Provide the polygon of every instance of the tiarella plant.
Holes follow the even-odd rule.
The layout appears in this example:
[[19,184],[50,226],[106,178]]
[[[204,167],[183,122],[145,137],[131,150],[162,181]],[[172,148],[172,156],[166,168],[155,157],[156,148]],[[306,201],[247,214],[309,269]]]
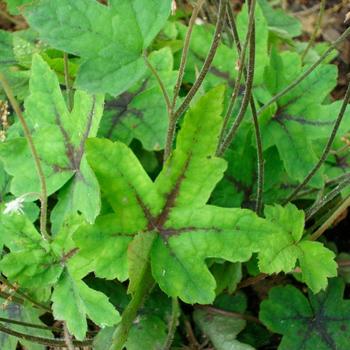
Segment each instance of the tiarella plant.
[[[0,217],[1,277],[0,345],[2,350],[15,350],[19,343],[28,350],[51,348],[114,350],[129,349],[178,349],[189,343],[191,348],[202,349],[208,344],[219,350],[260,348],[273,342],[272,333],[283,334],[279,349],[347,349],[350,325],[347,300],[343,300],[344,283],[348,282],[347,272],[338,273],[348,262],[332,243],[320,238],[350,204],[349,191],[349,88],[342,101],[333,101],[331,94],[337,84],[337,67],[329,62],[336,56],[335,49],[350,33],[349,28],[332,44],[305,44],[293,39],[302,33],[300,23],[283,11],[274,9],[267,0],[249,0],[237,14],[228,0],[194,2],[190,14],[180,6],[176,11],[173,0],[110,0],[106,3],[95,0],[50,0],[22,1],[6,0],[10,14],[22,13],[30,28],[12,33],[0,30],[0,64],[1,102],[0,187],[2,204]],[[267,296],[255,289],[252,302],[243,291],[270,276],[285,284],[271,289]],[[204,347],[195,337],[203,339]]]

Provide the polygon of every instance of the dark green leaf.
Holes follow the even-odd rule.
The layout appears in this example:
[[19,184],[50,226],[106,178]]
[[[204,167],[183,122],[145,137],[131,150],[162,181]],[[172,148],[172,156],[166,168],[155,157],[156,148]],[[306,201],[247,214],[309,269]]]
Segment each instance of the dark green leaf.
[[76,84],[79,88],[83,88],[93,93],[106,92],[116,96],[124,92],[137,82],[144,75],[146,68],[142,56],[143,52],[150,44],[153,39],[162,28],[170,13],[171,0],[159,2],[155,0],[133,0],[129,1],[119,0],[110,0],[107,7],[94,0],[62,0],[56,3],[49,0],[42,0],[25,9],[25,15],[31,27],[37,30],[44,41],[56,48],[82,57],[83,63],[78,73]]
[[308,300],[299,290],[292,286],[280,287],[276,287],[271,290],[269,294],[269,298],[261,304],[260,314],[260,318],[265,325],[272,331],[283,335],[282,341],[278,349],[283,350],[311,350],[315,349],[326,350],[332,349],[347,350],[349,343],[349,338],[350,320],[349,316],[350,308],[350,302],[347,300],[343,300],[344,284],[340,279],[332,279],[326,292],[320,293],[314,296],[310,291]]
[[[62,95],[56,75],[38,55],[34,55],[30,84],[30,95],[25,101],[25,110],[27,119],[31,126],[34,142],[40,156],[47,182],[48,194],[52,194],[69,181],[69,183],[60,194],[59,202],[51,215],[56,233],[64,220],[69,214],[80,211],[91,223],[100,211],[99,187],[96,179],[86,160],[84,153],[85,140],[90,136],[96,135],[99,122],[102,114],[103,96],[92,96],[80,91],[76,92],[73,112],[69,113]],[[0,156],[4,163],[6,171],[14,177],[11,186],[11,192],[17,196],[30,192],[35,193],[40,193],[40,184],[35,165],[25,138],[13,138],[2,144],[0,150]]]
[[[340,109],[339,103],[325,104],[325,100],[336,85],[337,79],[337,68],[333,65],[321,65],[316,69],[294,89],[278,100],[273,112],[262,125],[263,136],[265,149],[272,145],[276,145],[287,172],[290,177],[301,182],[318,161],[318,157],[313,144],[314,140],[327,139]],[[266,84],[273,95],[282,89],[302,73],[301,61],[299,56],[295,53],[285,52],[280,55],[274,50],[271,56],[271,65],[266,72]],[[319,171],[309,183],[319,188],[323,183],[322,171]]]
[[[159,150],[164,148],[168,124],[168,113],[162,92],[156,79],[149,70],[143,80],[131,89],[127,91],[115,98],[107,100],[105,107],[105,111],[99,132],[99,135],[114,140],[118,140],[128,144],[135,138],[141,141],[144,148],[148,150]],[[173,57],[169,48],[165,48],[151,53],[148,59],[157,71],[170,96],[172,95],[173,90],[176,80],[177,72],[173,71]]]
[[199,309],[194,312],[194,317],[195,321],[200,327],[204,334],[206,334],[212,343],[216,350],[254,350],[250,345],[244,344],[236,339],[237,335],[244,329],[246,325],[246,321],[241,319],[221,315],[208,312],[204,309],[204,310]]

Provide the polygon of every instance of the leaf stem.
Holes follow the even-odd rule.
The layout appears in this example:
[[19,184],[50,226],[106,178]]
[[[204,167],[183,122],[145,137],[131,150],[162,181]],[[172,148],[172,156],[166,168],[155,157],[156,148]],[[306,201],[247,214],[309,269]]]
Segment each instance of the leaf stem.
[[66,346],[68,349],[69,350],[75,350],[75,348],[73,344],[72,337],[68,330],[66,322],[63,322],[64,339],[65,341]]
[[338,184],[338,186],[336,187],[326,195],[317,202],[310,208],[306,211],[306,215],[305,220],[307,221],[315,215],[318,211],[324,207],[330,202],[337,196],[341,193],[341,191],[345,188],[350,185],[350,180],[348,177],[347,179]]
[[50,236],[48,234],[46,229],[47,223],[47,188],[46,181],[42,166],[41,161],[36,148],[29,128],[26,122],[22,112],[17,101],[9,84],[3,73],[0,72],[0,82],[14,110],[18,117],[23,129],[25,137],[29,146],[35,165],[38,176],[40,181],[41,189],[41,204],[40,227],[40,231],[42,235],[45,240],[50,240]]
[[193,99],[200,88],[205,78],[208,73],[213,60],[220,42],[223,27],[225,20],[226,10],[226,4],[228,0],[220,0],[219,7],[219,13],[215,31],[213,39],[207,56],[199,74],[196,80],[185,98],[183,102],[175,112],[173,112],[171,117],[169,121],[166,144],[164,154],[164,160],[167,160],[171,152],[176,129],[176,125],[179,118],[188,107]]
[[[255,211],[256,211],[258,215],[261,215],[263,204],[263,195],[264,185],[265,169],[262,140],[258,117],[255,101],[253,95],[250,98],[250,103],[253,121],[257,150],[257,191]],[[235,42],[238,53],[241,53],[242,47],[240,41],[232,7],[229,5],[227,6],[229,26],[231,29],[231,34]],[[244,74],[246,80],[247,78],[247,72],[244,67]]]
[[[350,178],[350,174],[348,173],[346,173],[326,181],[325,186],[326,187],[331,187],[335,185],[337,185],[336,189],[337,188],[344,182]],[[319,191],[315,188],[310,188],[305,190],[298,193],[297,198],[301,198],[302,197]],[[334,188],[332,191],[335,190]],[[307,210],[311,210],[311,207],[310,209]]]
[[205,0],[198,0],[192,12],[184,42],[184,46],[182,52],[181,58],[178,75],[176,83],[174,90],[172,105],[172,110],[175,110],[177,100],[183,80],[189,51],[190,43],[192,34],[195,23],[196,20]]
[[[252,32],[255,28],[254,24],[255,22],[255,14],[256,0],[252,0],[249,12],[248,27],[245,40],[240,50],[238,50],[239,54],[239,58],[238,62],[239,68],[238,72],[237,77],[234,84],[234,89],[230,99],[229,105],[226,112],[219,140],[219,146],[225,137],[225,131],[232,114],[233,109],[241,87],[241,82],[245,66],[245,62],[246,54],[251,38],[253,34]],[[227,11],[232,10],[229,4]],[[230,15],[229,16],[229,21],[231,22]],[[231,28],[232,24],[230,22]],[[239,41],[239,35],[238,38]],[[237,40],[234,41],[237,42]]]
[[144,59],[147,66],[156,79],[161,90],[167,107],[168,115],[170,115],[172,109],[169,95],[163,82],[157,71],[148,59],[146,55],[143,55]]
[[342,104],[342,105],[334,126],[330,136],[324,149],[319,161],[318,162],[305,178],[302,183],[298,185],[288,198],[285,200],[284,204],[285,204],[294,199],[301,189],[302,189],[308,184],[311,179],[317,172],[321,167],[324,162],[327,158],[329,154],[335,138],[340,126],[344,116],[350,100],[350,81]]
[[337,260],[338,267],[341,268],[345,268],[350,266],[350,260]]
[[211,306],[201,305],[197,305],[196,308],[204,310],[210,313],[217,314],[228,317],[232,318],[236,318],[252,322],[259,324],[261,324],[260,320],[256,317],[250,315],[246,315],[230,311],[228,311]]
[[[255,132],[255,136],[257,151],[257,189],[256,200],[255,211],[259,216],[262,214],[263,206],[264,180],[265,182],[265,163],[263,153],[263,146],[261,132],[258,118],[255,103],[251,103],[251,107],[254,127]],[[250,100],[253,100],[252,96]]]
[[112,345],[109,350],[122,350],[127,340],[129,332],[136,317],[139,309],[142,305],[145,298],[153,286],[153,279],[151,273],[150,263],[148,259],[148,261],[144,263],[147,265],[141,268],[144,272],[142,277],[134,294],[133,295],[131,300],[125,309],[122,315],[122,319],[116,330],[113,335]]
[[237,290],[240,289],[245,288],[258,283],[259,282],[269,277],[269,275],[264,273],[261,273],[257,275],[252,277],[248,277],[248,278],[242,281],[238,284]]
[[[245,92],[241,106],[237,116],[227,135],[222,142],[219,147],[217,153],[218,156],[222,156],[225,152],[232,142],[243,120],[249,104],[252,93],[253,82],[255,69],[255,35],[252,34],[256,31],[252,30],[250,34],[249,41],[249,47],[250,45],[247,73],[246,87]],[[253,28],[255,27],[255,21],[253,18]],[[254,11],[254,7],[252,6],[251,10]],[[256,0],[252,0],[253,4]]]
[[227,0],[220,0],[219,7],[219,11],[218,18],[214,35],[212,43],[209,51],[202,68],[195,82],[190,90],[187,95],[184,101],[176,111],[174,115],[174,119],[177,120],[180,115],[185,111],[203,83],[204,79],[209,71],[211,65],[214,58],[221,39],[221,36],[226,14],[226,6]]
[[66,89],[67,97],[67,102],[68,110],[71,112],[73,108],[73,91],[70,82],[69,63],[68,53],[64,52],[64,72]]
[[311,48],[314,44],[318,35],[320,28],[321,28],[324,15],[325,11],[326,0],[321,0],[320,2],[320,6],[319,13],[317,19],[316,25],[313,32],[311,37],[306,48],[303,53],[301,57],[301,61],[304,62],[304,60],[307,54]]
[[4,318],[0,317],[0,322],[11,324],[13,324],[25,327],[37,329],[41,329],[51,331],[59,332],[60,330],[59,328],[53,327],[49,327],[45,325],[34,324],[11,319]]
[[185,316],[184,318],[184,322],[186,333],[186,337],[190,345],[190,349],[197,350],[198,350],[202,349],[201,345],[196,338],[196,337],[192,328],[191,322],[189,321],[188,317]]
[[332,51],[350,35],[350,26],[338,39],[333,42],[330,46],[321,56],[317,61],[313,64],[298,78],[277,94],[270,99],[264,106],[262,106],[258,112],[258,115],[260,115],[272,105],[276,102],[282,97],[292,90],[298,85],[314,71]]
[[[42,345],[53,347],[67,348],[67,346],[65,342],[65,340],[53,339],[35,336],[30,335],[19,332],[6,327],[4,325],[0,324],[0,332],[2,332],[9,335],[31,342]],[[91,346],[93,341],[92,339],[88,339],[83,341],[78,341],[74,340],[73,343],[74,346]]]
[[0,16],[2,16],[4,18],[17,26],[22,24],[22,22],[9,15],[6,11],[0,10]]
[[322,236],[324,232],[326,232],[337,219],[350,205],[350,196],[348,196],[343,202],[334,212],[314,233],[308,238],[313,241],[317,240],[320,236]]
[[172,298],[172,309],[171,320],[170,318],[168,333],[167,338],[164,345],[162,349],[165,350],[170,350],[172,345],[177,327],[179,323],[180,311],[179,303],[177,298],[173,297],[175,298]]
[[[0,298],[5,299],[5,300],[5,304],[7,300],[11,300],[11,302],[17,304],[22,305],[26,302],[24,300],[10,293],[5,293],[7,292],[0,291]],[[3,306],[4,304],[4,303],[2,304]]]

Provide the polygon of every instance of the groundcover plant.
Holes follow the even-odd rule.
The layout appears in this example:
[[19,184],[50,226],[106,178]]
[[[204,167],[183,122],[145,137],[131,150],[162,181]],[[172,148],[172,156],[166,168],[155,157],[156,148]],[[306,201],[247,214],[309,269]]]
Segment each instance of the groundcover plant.
[[238,9],[228,0],[177,2],[170,0],[6,0],[8,19],[19,14],[26,30],[0,30],[0,109],[1,115],[0,172],[1,210],[0,217],[1,271],[0,350],[87,349],[105,350],[236,349],[331,349],[346,350],[350,348],[350,302],[343,294],[349,279],[350,252],[323,235],[350,206],[350,158],[348,133],[350,129],[349,88],[342,100],[331,98],[338,81],[338,67],[332,63],[338,54],[337,49],[350,33],[348,28],[334,43],[315,43],[326,4],[322,0],[316,28],[309,43],[296,40],[302,33],[300,22],[266,0],[249,0]]

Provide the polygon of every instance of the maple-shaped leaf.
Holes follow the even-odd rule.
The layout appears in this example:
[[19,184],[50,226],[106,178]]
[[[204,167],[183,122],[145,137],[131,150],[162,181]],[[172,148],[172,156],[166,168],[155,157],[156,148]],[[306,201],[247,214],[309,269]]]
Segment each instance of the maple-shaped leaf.
[[[129,144],[135,138],[141,141],[144,148],[148,150],[159,150],[164,148],[166,138],[168,123],[168,113],[165,103],[162,102],[164,98],[158,82],[154,75],[149,71],[145,76],[142,81],[138,83],[129,90],[112,99],[107,99],[104,113],[98,135],[113,140],[117,140]],[[166,89],[171,97],[176,80],[177,72],[173,70],[173,56],[170,48],[166,48],[152,52],[148,58],[150,62],[157,71]]]
[[[275,144],[287,171],[290,177],[301,182],[318,161],[318,157],[313,144],[315,140],[327,140],[340,109],[341,101],[334,102],[329,104],[323,103],[337,84],[337,69],[335,65],[323,64],[316,69],[296,87],[277,101],[263,117],[262,128],[265,149]],[[266,71],[266,86],[273,95],[280,91],[300,75],[305,68],[301,66],[301,60],[298,54],[289,52],[277,53],[275,49],[272,50],[270,66]],[[319,187],[323,185],[322,171],[319,171],[309,183],[314,186]]]
[[[120,275],[126,276],[132,274],[132,279],[140,280],[142,276],[137,271],[137,256],[139,256],[139,270],[148,258],[140,247],[151,247],[150,259],[153,276],[163,291],[170,296],[179,297],[187,303],[211,303],[215,297],[215,281],[206,264],[206,258],[220,258],[233,262],[247,261],[253,253],[260,250],[260,241],[273,234],[278,227],[257,216],[251,210],[220,208],[206,204],[215,185],[221,179],[226,167],[225,161],[215,157],[215,153],[222,123],[221,115],[224,92],[223,87],[218,87],[207,94],[187,113],[182,128],[177,137],[176,148],[168,160],[155,182],[151,180],[132,151],[124,144],[103,139],[90,139],[87,144],[88,159],[99,181],[103,195],[115,212],[111,226],[107,228],[110,216],[100,218],[99,225],[106,229],[100,230],[98,226],[82,227],[74,236],[81,254],[86,257],[92,254],[92,242],[104,247],[106,254],[94,256],[97,275],[114,278]],[[118,247],[125,246],[128,239],[131,243],[128,248],[133,252],[129,261],[127,255],[122,253]],[[124,265],[124,271],[120,271]]]
[[[43,312],[30,306],[21,304],[14,301],[8,302],[4,301],[4,305],[0,309],[0,317],[11,320],[36,325],[38,328],[29,327],[25,325],[19,325],[10,323],[4,324],[5,327],[17,332],[29,334],[33,336],[51,339],[55,338],[49,328],[41,321],[40,317],[42,316]],[[0,342],[1,350],[17,350],[20,342],[27,350],[45,350],[45,346],[41,345],[3,333],[0,334]]]
[[66,321],[69,331],[80,340],[84,339],[87,329],[86,315],[94,322],[102,327],[107,326],[112,326],[119,321],[119,314],[104,294],[89,288],[81,279],[76,271],[77,265],[73,258],[77,250],[71,237],[83,222],[80,217],[72,217],[62,225],[61,230],[50,243],[43,239],[34,226],[24,215],[10,215],[2,214],[0,223],[1,231],[0,237],[1,243],[10,248],[10,253],[5,254],[0,262],[0,271],[11,281],[30,291],[34,291],[38,288],[53,288],[52,298],[54,315],[57,320]]
[[83,88],[91,92],[107,92],[115,96],[121,94],[137,82],[143,75],[147,69],[142,56],[143,52],[162,28],[170,14],[171,0],[165,0],[160,2],[156,0],[109,0],[108,7],[95,0],[63,0],[59,1],[41,0],[26,8],[25,15],[31,27],[39,32],[41,39],[55,48],[80,56],[83,62],[79,70],[76,83],[79,88]]
[[283,271],[287,273],[293,271],[298,260],[302,275],[302,279],[312,291],[316,293],[327,287],[327,278],[337,276],[337,265],[334,259],[335,255],[332,251],[324,247],[322,243],[308,240],[302,238],[304,229],[304,212],[297,209],[292,203],[284,207],[278,205],[265,207],[265,215],[267,219],[277,224],[282,229],[275,235],[275,239],[269,242],[259,255],[259,267],[261,271],[269,274],[276,273]]
[[[40,158],[45,176],[49,195],[58,190],[67,183],[64,191],[60,193],[58,205],[54,208],[52,216],[55,232],[66,217],[74,211],[80,211],[91,223],[100,211],[100,202],[99,187],[96,179],[86,160],[84,152],[85,142],[88,137],[96,135],[103,108],[103,95],[93,96],[78,90],[75,95],[74,107],[71,114],[68,110],[56,75],[43,60],[39,55],[34,55],[30,83],[30,94],[25,101],[25,113],[27,120],[30,125],[34,142]],[[6,170],[13,178],[11,185],[11,191],[16,197],[29,192],[40,193],[40,184],[33,159],[26,141],[24,137],[12,138],[1,144],[0,151],[0,157],[4,164]]]
[[259,317],[262,322],[272,331],[284,335],[278,349],[281,350],[310,350],[319,349],[325,350],[334,349],[345,350],[349,348],[350,310],[350,300],[343,300],[344,288],[344,283],[339,279],[331,279],[327,291],[315,295],[310,291],[308,300],[300,290],[290,285],[283,287],[275,287],[270,291],[268,299],[262,302]]

